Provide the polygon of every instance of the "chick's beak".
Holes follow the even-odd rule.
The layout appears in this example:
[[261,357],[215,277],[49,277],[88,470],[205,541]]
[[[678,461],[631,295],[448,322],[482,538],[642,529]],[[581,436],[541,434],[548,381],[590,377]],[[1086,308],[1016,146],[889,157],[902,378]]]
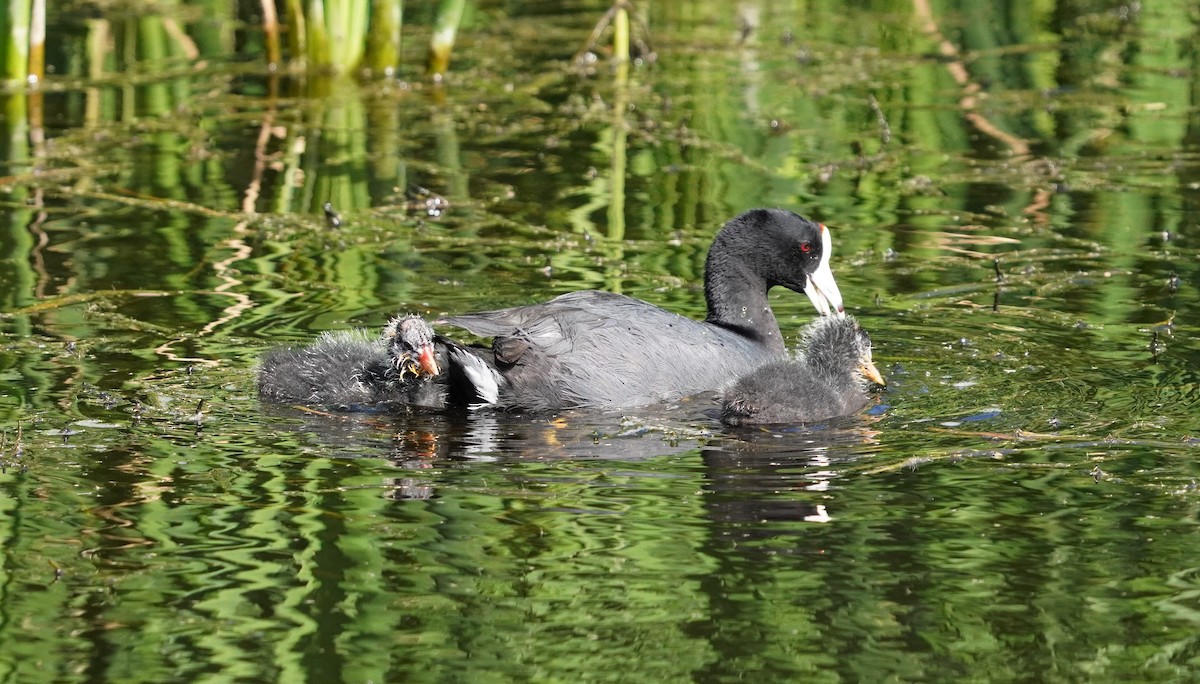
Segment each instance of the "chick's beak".
[[859,369],[862,375],[880,387],[886,387],[886,383],[880,372],[874,364],[872,360],[868,359],[864,359]]
[[420,347],[417,357],[418,365],[423,372],[430,376],[435,376],[439,374],[439,368],[437,363],[432,345],[427,344]]
[[832,247],[832,243],[829,229],[822,224],[821,229],[822,249],[820,261],[817,268],[809,277],[805,292],[820,315],[845,315],[843,301],[829,264]]

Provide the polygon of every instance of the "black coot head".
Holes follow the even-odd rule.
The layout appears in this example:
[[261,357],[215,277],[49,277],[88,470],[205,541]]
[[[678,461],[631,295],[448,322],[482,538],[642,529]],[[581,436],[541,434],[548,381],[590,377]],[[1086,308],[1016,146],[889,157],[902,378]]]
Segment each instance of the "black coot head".
[[828,228],[789,211],[776,209],[755,209],[746,212],[729,221],[716,238],[709,255],[708,268],[710,273],[715,269],[718,273],[736,268],[730,264],[737,261],[739,266],[748,269],[764,280],[767,287],[779,285],[807,295],[820,314],[844,313],[842,298],[829,265],[832,243]]

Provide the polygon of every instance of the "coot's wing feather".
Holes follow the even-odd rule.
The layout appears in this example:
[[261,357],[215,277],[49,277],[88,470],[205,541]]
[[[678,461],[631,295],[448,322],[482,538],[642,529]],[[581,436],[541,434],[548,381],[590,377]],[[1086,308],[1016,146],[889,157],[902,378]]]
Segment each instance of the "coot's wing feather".
[[505,403],[534,408],[559,404],[575,406],[601,405],[636,406],[720,387],[763,362],[762,348],[731,331],[672,313],[645,302],[622,295],[596,291],[568,293],[543,304],[444,318],[441,322],[457,326],[474,334],[507,340],[515,337],[529,345],[516,366],[504,372],[512,389]]
[[[590,317],[585,305],[591,301],[601,302],[614,295],[597,291],[580,291],[565,294],[540,304],[445,317],[434,322],[453,325],[481,337],[523,337],[539,347],[551,346],[561,341],[566,337],[563,324]],[[604,312],[596,311],[596,318],[603,318]]]

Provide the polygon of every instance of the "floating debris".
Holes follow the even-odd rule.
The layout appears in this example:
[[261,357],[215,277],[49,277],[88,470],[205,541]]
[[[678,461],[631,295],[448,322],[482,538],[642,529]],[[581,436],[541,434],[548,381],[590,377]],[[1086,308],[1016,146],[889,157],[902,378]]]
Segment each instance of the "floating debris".
[[334,209],[333,205],[329,202],[324,202],[323,209],[327,224],[330,228],[340,228],[342,225],[342,220],[338,213]]

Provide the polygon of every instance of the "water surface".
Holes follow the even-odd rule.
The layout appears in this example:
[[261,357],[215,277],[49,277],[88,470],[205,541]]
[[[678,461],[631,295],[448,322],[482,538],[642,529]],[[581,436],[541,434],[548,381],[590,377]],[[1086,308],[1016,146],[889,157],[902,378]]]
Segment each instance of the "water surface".
[[[80,69],[93,21],[55,15],[57,72],[43,90],[45,142],[32,135],[23,97],[6,102],[0,287],[0,681],[1025,681],[1189,681],[1200,666],[1200,527],[1197,156],[1193,11],[1186,3],[1055,3],[1007,8],[916,1],[860,4],[657,2],[644,8],[650,49],[621,82],[602,50],[590,70],[571,64],[604,3],[483,3],[462,35],[448,83],[436,88],[419,73],[422,18],[408,26],[412,68],[387,83],[268,75],[253,45],[185,21],[206,59],[153,52],[161,17],[116,18],[115,48],[99,72]],[[871,333],[889,387],[865,415],[819,425],[731,431],[715,421],[713,396],[628,413],[339,415],[257,402],[254,363],[267,348],[350,327],[378,328],[395,312],[443,313],[522,304],[585,287],[618,291],[702,318],[701,270],[709,242],[724,220],[751,206],[783,206],[829,224],[835,238],[834,269],[849,309]],[[771,299],[789,338],[813,316],[807,298],[780,290]],[[343,219],[332,229],[320,210],[328,201]]]

